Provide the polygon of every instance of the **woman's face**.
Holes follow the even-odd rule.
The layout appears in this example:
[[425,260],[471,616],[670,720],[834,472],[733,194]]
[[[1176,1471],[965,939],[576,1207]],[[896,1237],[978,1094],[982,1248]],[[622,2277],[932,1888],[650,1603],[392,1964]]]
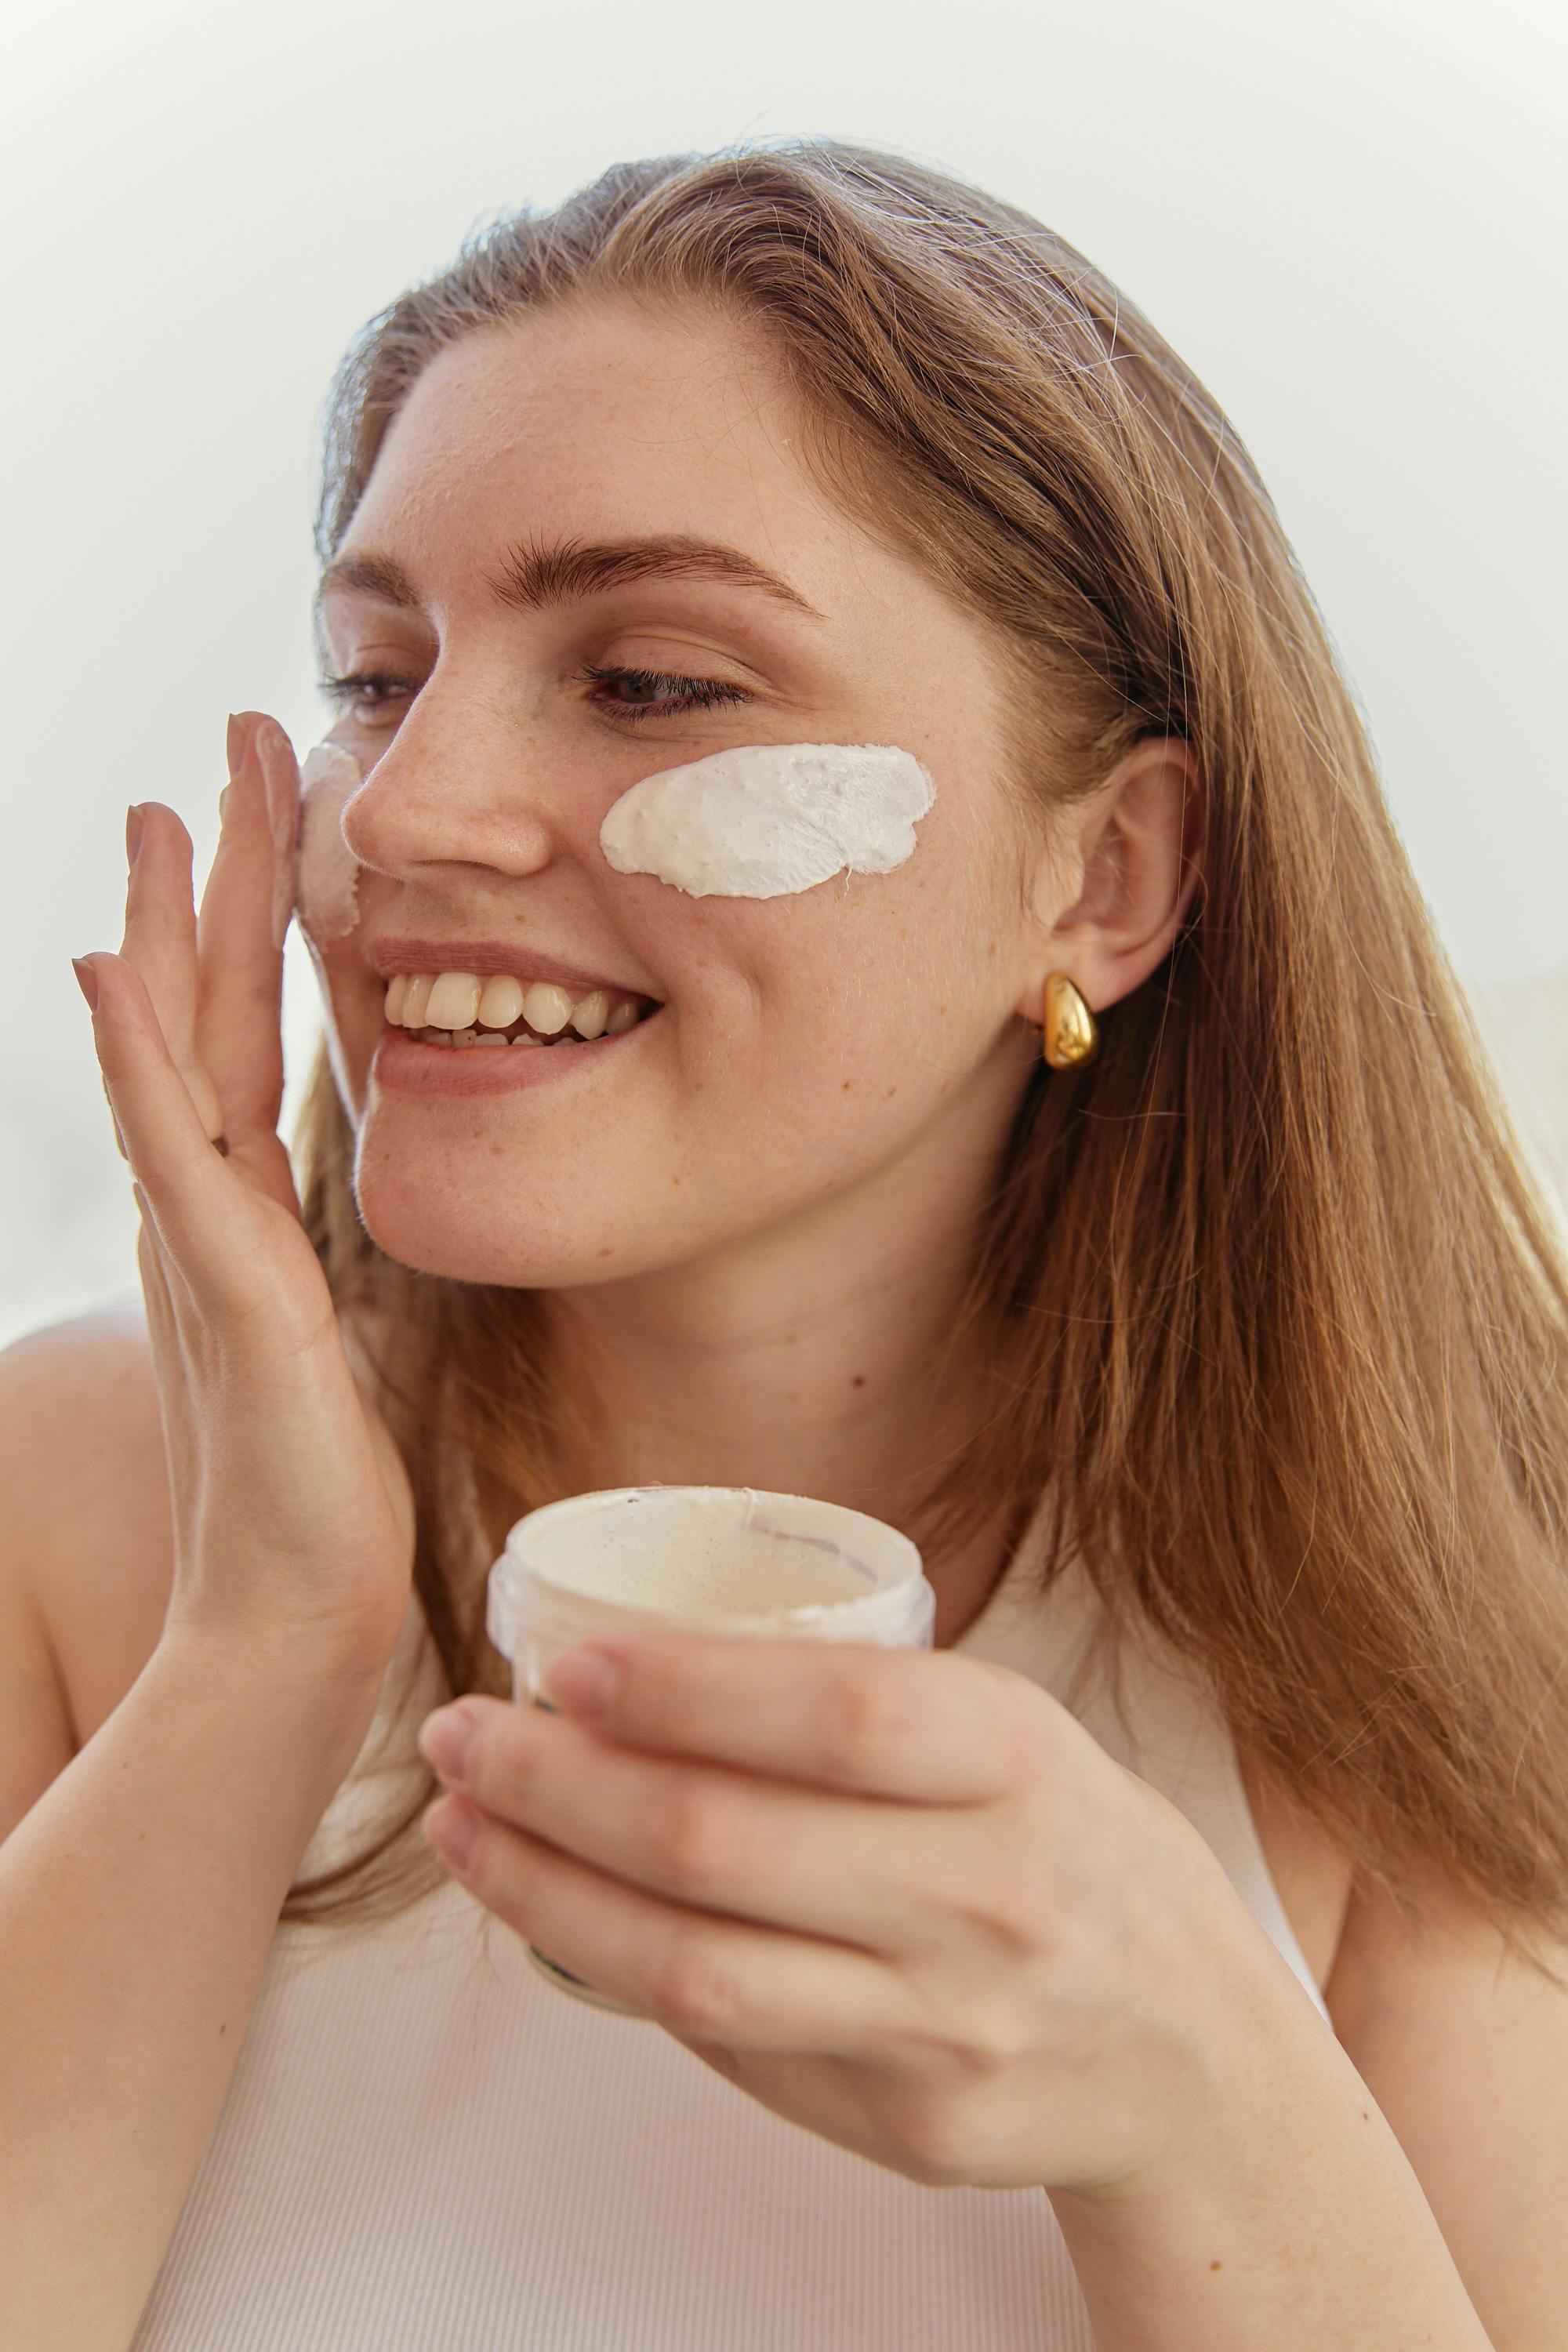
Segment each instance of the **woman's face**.
[[[949,1184],[958,1210],[1005,1131],[1038,1045],[1016,1014],[1036,1012],[1040,931],[1019,889],[1024,844],[1000,772],[1000,686],[982,630],[919,569],[885,549],[826,499],[795,459],[801,424],[764,352],[718,315],[602,306],[563,310],[468,337],[430,365],[390,429],[322,601],[333,672],[390,680],[345,698],[329,740],[353,753],[365,779],[342,810],[342,835],[360,864],[355,929],[313,939],[337,1071],[357,1128],[356,1194],[370,1234],[402,1263],[466,1280],[546,1287],[592,1285],[686,1265],[736,1245],[812,1233],[828,1249],[876,1244],[898,1200]],[[616,870],[599,842],[605,814],[641,779],[733,747],[790,744],[900,746],[928,771],[936,796],[901,864],[768,897],[693,896],[652,874]],[[494,1090],[420,1092],[377,1076],[387,969],[471,970],[463,943],[499,946],[522,986],[563,966],[659,1002],[661,1012],[602,1051],[506,1047],[542,1066],[537,1081]],[[721,544],[788,584],[785,595],[704,571],[623,564],[610,584],[584,589],[551,554],[669,537]],[[680,686],[589,675],[590,667],[707,681],[708,706],[682,706]],[[501,1053],[476,1046],[441,1051],[443,1066]]]

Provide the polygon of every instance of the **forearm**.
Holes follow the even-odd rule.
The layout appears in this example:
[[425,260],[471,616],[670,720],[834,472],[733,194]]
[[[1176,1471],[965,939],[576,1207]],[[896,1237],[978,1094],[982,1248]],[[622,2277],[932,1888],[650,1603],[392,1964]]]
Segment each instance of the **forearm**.
[[229,2085],[285,1894],[321,1814],[358,1749],[374,1706],[374,1687],[159,1652],[112,1715],[0,1847],[0,2340],[46,2352],[112,2352],[130,2339]]
[[1180,2158],[1161,2176],[1116,2194],[1051,2193],[1102,2352],[1492,2352],[1415,2173],[1354,2067],[1330,2031],[1293,1997],[1268,1990],[1237,2020],[1237,2060],[1215,2073],[1218,2096]]

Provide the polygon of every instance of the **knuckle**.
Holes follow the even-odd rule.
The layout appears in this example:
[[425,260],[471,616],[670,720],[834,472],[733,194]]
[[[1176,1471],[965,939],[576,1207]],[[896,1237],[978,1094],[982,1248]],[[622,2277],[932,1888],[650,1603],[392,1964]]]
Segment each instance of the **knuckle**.
[[1016,1788],[1036,1786],[1053,1766],[1057,1752],[1055,1738],[1056,1726],[1050,1708],[1038,1703],[1045,1695],[1033,1686],[1019,1690],[1019,1677],[1009,1675],[1012,1687],[1005,1694],[998,1692],[998,1736],[1007,1787]]
[[1044,1775],[1048,1775],[1058,1752],[1053,1744],[1057,1701],[1017,1672],[989,1661],[972,1661],[980,1675],[993,1685],[984,1706],[988,1756],[993,1765],[996,1793],[1003,1798],[1037,1785]]
[[940,2187],[968,2186],[973,2180],[984,2145],[983,2137],[951,2103],[941,2103],[923,2122],[913,2151],[926,2184]]
[[528,1736],[531,1727],[525,1722],[518,1726],[503,1718],[500,1724],[480,1720],[465,1760],[464,1785],[476,1802],[503,1817],[515,1817],[524,1808],[535,1784],[537,1754]]
[[963,2186],[973,2179],[982,2149],[982,2137],[975,2118],[965,2103],[953,2095],[923,2090],[902,2100],[894,2111],[880,2119],[884,2138],[900,2152],[900,2169],[921,2184],[934,2187]]
[[990,2083],[1013,2072],[1027,2056],[1030,2045],[1019,2011],[1011,1999],[997,1999],[981,2004],[969,2016],[958,2054],[960,2074],[971,2082]]
[[934,1986],[917,2016],[906,2024],[902,2038],[917,2057],[921,2078],[940,2084],[950,2093],[961,2092],[965,2084],[984,2085],[1016,2068],[1029,2054],[1032,2046],[1022,2011],[1009,1991],[972,1994],[960,2007]]
[[525,1925],[516,1900],[516,1887],[498,1882],[495,1867],[497,1843],[488,1832],[481,1814],[462,1874],[464,1884],[489,1907],[504,1912],[514,1926]]
[[641,1645],[622,1661],[616,1707],[636,1717],[640,1727],[653,1730],[682,1724],[689,1703],[689,1670],[682,1656],[670,1655],[658,1640]]
[[1016,1964],[1038,1958],[1050,1948],[1054,1916],[1041,1878],[1039,1859],[1025,1851],[1012,1865],[988,1872],[982,1883],[952,1888],[950,1910],[964,1938],[1005,1962]]
[[917,1716],[908,1690],[898,1675],[879,1670],[889,1662],[878,1661],[847,1666],[834,1682],[826,1699],[821,1738],[825,1762],[832,1772],[848,1777],[871,1779],[903,1754],[916,1734]]
[[734,2027],[741,2012],[741,1989],[732,1966],[719,1959],[700,1936],[683,1936],[672,1940],[652,1972],[649,2005],[652,2014],[667,2030],[701,2039],[721,2039]]
[[712,1790],[693,1775],[676,1773],[654,1804],[645,1841],[651,1859],[666,1882],[695,1895],[719,1888],[733,1867],[733,1842]]

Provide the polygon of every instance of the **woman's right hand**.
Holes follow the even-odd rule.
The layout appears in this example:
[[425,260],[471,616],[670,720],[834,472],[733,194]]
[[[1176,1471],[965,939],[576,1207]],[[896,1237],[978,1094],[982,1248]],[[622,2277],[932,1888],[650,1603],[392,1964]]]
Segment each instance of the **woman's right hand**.
[[197,918],[192,900],[192,839],[172,808],[146,803],[131,868],[122,950],[83,958],[98,986],[93,1032],[105,1087],[142,1213],[139,1261],[159,1389],[174,1528],[174,1573],[163,1639],[289,1653],[331,1673],[378,1675],[395,1648],[410,1597],[416,1515],[408,1478],[391,1433],[353,1376],[325,1276],[304,1230],[287,1150],[277,1131],[284,1084],[280,1019],[282,954],[273,920],[275,867],[289,892],[299,809],[299,772],[288,738],[274,720],[250,714],[230,725],[230,781],[220,842]]

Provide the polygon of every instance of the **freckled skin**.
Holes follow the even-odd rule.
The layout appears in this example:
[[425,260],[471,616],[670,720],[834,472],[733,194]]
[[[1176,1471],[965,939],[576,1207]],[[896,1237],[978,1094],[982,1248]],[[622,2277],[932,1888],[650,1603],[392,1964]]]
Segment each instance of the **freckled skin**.
[[[416,618],[360,593],[329,600],[326,619],[335,667],[403,672],[422,690],[331,730],[366,770],[345,827],[361,866],[361,916],[380,929],[515,931],[524,974],[530,940],[543,940],[666,1001],[665,1034],[608,1118],[611,1087],[539,1088],[463,1108],[365,1089],[380,1003],[350,940],[320,950],[342,1069],[360,1126],[356,1191],[369,1230],[404,1262],[468,1279],[556,1286],[592,1279],[605,1230],[615,1231],[616,1279],[657,1269],[842,1200],[847,1242],[895,1162],[942,1157],[1005,1135],[1033,1061],[1015,972],[974,957],[975,939],[1005,938],[1026,957],[1035,928],[1016,904],[1017,847],[993,772],[997,691],[982,633],[927,577],[831,507],[788,453],[788,397],[727,328],[584,316],[468,338],[428,368],[390,432],[344,545],[401,561],[444,614],[439,678]],[[900,744],[930,770],[938,795],[904,866],[766,900],[693,899],[650,877],[615,873],[597,845],[604,813],[639,778],[738,744],[772,741]],[[518,538],[595,540],[662,528],[752,549],[827,616],[821,627],[711,583],[660,583],[547,615],[497,613],[481,584]],[[576,658],[735,679],[752,702],[628,724],[554,683]],[[657,1208],[659,1168],[686,1195],[678,1229]],[[479,1122],[500,1153],[453,1150]],[[512,1179],[515,1154],[529,1163],[525,1214]]]

